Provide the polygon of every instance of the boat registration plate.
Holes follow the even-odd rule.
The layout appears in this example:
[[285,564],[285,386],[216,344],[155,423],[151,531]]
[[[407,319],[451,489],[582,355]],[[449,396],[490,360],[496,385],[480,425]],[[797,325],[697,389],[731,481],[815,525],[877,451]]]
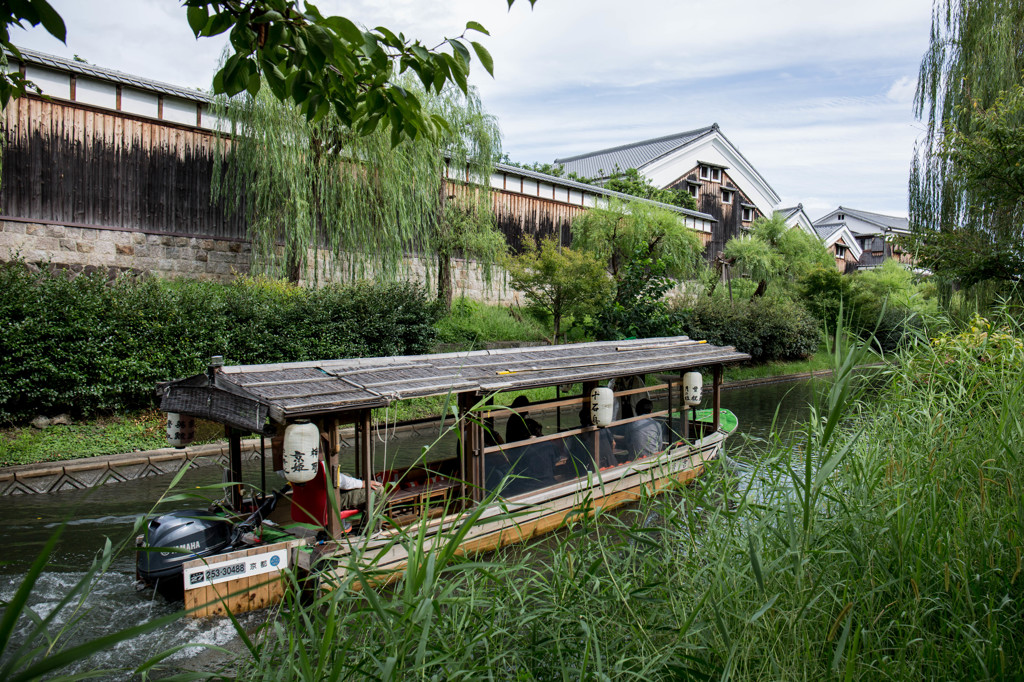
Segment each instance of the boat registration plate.
[[184,586],[186,590],[195,589],[232,580],[241,579],[274,572],[287,568],[289,554],[287,549],[281,549],[257,555],[237,557],[216,561],[216,557],[205,564],[184,571]]

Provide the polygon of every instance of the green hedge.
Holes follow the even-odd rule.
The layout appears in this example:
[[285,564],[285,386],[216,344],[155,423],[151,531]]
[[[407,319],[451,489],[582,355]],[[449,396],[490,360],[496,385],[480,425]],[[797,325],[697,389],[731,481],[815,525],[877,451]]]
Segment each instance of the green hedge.
[[680,312],[682,333],[696,339],[705,339],[711,343],[735,346],[738,351],[750,354],[754,362],[803,359],[818,350],[821,339],[821,325],[802,305],[783,298],[760,297],[752,300],[738,300],[732,303],[717,297],[702,297],[694,307]]
[[429,351],[437,335],[433,325],[441,312],[420,287],[409,283],[336,285],[313,290],[269,280],[244,278],[229,285],[184,280],[166,281],[125,277],[109,282],[104,272],[70,278],[64,273],[33,272],[20,262],[0,264],[0,391],[0,422],[14,422],[67,411],[79,416],[144,407],[153,404],[155,382],[201,372],[211,355],[223,355],[228,365],[363,356],[418,354]]

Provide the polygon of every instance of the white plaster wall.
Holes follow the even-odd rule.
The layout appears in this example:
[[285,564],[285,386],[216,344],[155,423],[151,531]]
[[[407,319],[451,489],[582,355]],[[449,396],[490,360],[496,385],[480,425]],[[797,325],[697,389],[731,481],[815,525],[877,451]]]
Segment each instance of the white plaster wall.
[[168,96],[164,96],[163,105],[163,119],[169,121],[189,125],[196,125],[196,103],[192,101],[180,99]]
[[116,109],[116,88],[113,84],[82,77],[77,77],[76,84],[75,101],[95,106],[112,109]]
[[122,87],[121,109],[128,113],[155,118],[158,116],[158,98],[156,94],[150,92],[146,92],[126,87]]
[[26,77],[42,89],[43,93],[48,96],[66,99],[70,99],[70,77],[68,73],[41,68],[33,65],[26,65]]

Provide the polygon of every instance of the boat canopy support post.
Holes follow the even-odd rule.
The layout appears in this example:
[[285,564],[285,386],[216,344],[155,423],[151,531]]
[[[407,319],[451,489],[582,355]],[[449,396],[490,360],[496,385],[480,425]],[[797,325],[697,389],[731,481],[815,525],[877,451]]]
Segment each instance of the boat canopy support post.
[[260,453],[261,475],[261,495],[265,496],[267,494],[266,481],[266,466],[265,455],[266,448],[265,437],[262,432],[260,435]]
[[467,392],[458,394],[459,429],[460,443],[460,476],[462,483],[462,499],[471,499],[477,503],[484,498],[484,478],[483,437],[479,413],[474,416],[472,409],[478,400],[475,395]]
[[690,407],[683,401],[684,391],[682,378],[686,370],[680,370],[680,383],[679,387],[680,395],[680,411],[682,423],[681,428],[682,438],[688,442],[692,440],[691,433],[690,418]]
[[[593,426],[591,407],[591,395],[594,389],[600,386],[599,382],[594,381],[582,383],[582,397],[583,401],[581,409],[581,416],[580,420],[581,426]],[[591,435],[593,440],[591,450],[593,454],[593,471],[596,472],[600,470],[600,429],[594,429]]]
[[328,516],[327,530],[331,538],[338,538],[342,533],[342,526],[339,514],[340,508],[340,492],[338,488],[338,474],[340,447],[339,426],[337,418],[328,418],[323,421],[322,426],[327,435],[327,448],[324,454],[326,469],[328,478],[327,489],[333,499]]
[[230,426],[225,426],[225,430],[229,445],[229,476],[230,480],[233,484],[231,487],[231,508],[237,512],[241,510],[242,504],[242,470],[241,447],[241,433],[236,429]]
[[719,364],[713,367],[713,430],[716,431],[720,428],[721,398],[721,390],[723,379],[723,365]]
[[675,383],[672,378],[668,378],[667,383],[667,391],[668,413],[667,420],[668,422],[669,436],[672,441],[676,440],[677,436],[675,429],[675,420],[673,406],[673,390]]
[[359,411],[358,440],[362,474],[366,495],[366,507],[364,511],[364,517],[368,520],[364,532],[368,535],[373,532],[371,511],[373,502],[370,482],[371,482],[373,474],[371,428],[371,409],[364,409]]

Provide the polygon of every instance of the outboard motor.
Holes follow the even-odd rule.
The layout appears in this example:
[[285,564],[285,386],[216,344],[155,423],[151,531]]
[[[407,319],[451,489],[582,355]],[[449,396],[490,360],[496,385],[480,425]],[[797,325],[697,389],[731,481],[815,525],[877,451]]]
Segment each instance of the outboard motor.
[[227,520],[212,518],[207,510],[192,509],[167,513],[150,520],[145,537],[137,554],[137,575],[148,586],[153,587],[168,600],[177,601],[183,599],[183,564],[194,559],[211,556],[231,548],[234,535],[232,525]]

